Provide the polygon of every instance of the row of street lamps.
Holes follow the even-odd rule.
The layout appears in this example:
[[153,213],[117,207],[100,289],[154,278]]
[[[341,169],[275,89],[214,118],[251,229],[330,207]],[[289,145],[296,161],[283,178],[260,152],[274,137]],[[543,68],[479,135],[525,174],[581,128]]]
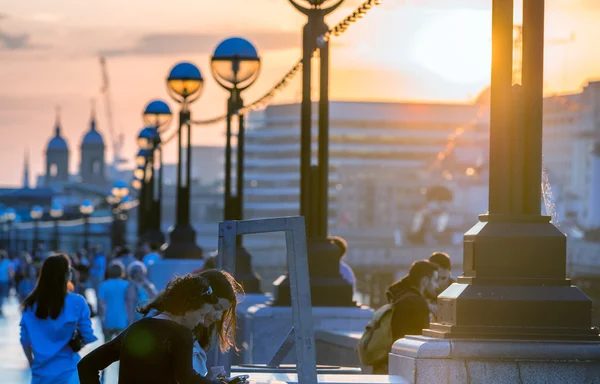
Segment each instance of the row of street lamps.
[[[53,230],[52,249],[56,250],[60,249],[59,220],[64,216],[64,209],[62,205],[58,203],[53,203],[49,210],[49,214],[53,222]],[[12,208],[7,208],[0,216],[0,222],[2,225],[2,231],[7,233],[6,242],[3,246],[9,249],[12,249],[11,236],[13,228],[13,224],[17,218],[16,210]],[[32,248],[34,251],[38,248],[40,238],[39,233],[39,223],[44,215],[45,211],[41,206],[36,205],[31,208],[29,214],[32,220],[33,230]],[[79,211],[84,219],[84,244],[83,248],[89,250],[89,218],[95,210],[93,203],[89,200],[84,200],[79,207]]]
[[[219,85],[229,92],[230,96],[227,103],[224,196],[224,219],[228,220],[243,219],[244,161],[244,140],[245,136],[244,115],[238,117],[237,141],[237,163],[235,196],[232,190],[232,117],[245,106],[240,94],[254,83],[260,71],[261,61],[255,48],[248,40],[237,37],[224,40],[218,45],[211,59],[211,69],[213,76]],[[168,93],[180,106],[177,132],[178,146],[176,225],[170,230],[170,241],[165,249],[165,258],[198,259],[202,257],[202,250],[195,242],[196,233],[190,221],[190,208],[192,127],[195,123],[191,117],[190,105],[201,96],[204,86],[204,79],[200,70],[194,64],[187,62],[180,62],[172,68],[166,80]],[[172,119],[172,113],[167,103],[161,100],[154,100],[147,105],[143,114],[144,127],[138,137],[139,152],[136,157],[137,168],[134,173],[133,188],[139,191],[140,203],[138,225],[138,234],[140,238],[163,242],[164,238],[160,229],[160,220],[162,189],[162,153],[160,136],[168,126]],[[238,244],[241,250],[241,238]]]

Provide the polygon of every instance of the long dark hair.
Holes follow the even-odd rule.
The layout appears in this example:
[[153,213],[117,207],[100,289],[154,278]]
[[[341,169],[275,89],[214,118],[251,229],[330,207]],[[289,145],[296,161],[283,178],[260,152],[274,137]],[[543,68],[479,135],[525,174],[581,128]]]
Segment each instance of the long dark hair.
[[63,308],[67,292],[68,275],[70,270],[70,261],[67,255],[63,254],[55,254],[48,257],[43,263],[40,274],[35,287],[31,293],[27,296],[22,305],[24,309],[31,308],[36,304],[35,313],[36,317],[43,319],[51,318],[56,319],[60,314]]
[[[235,345],[236,329],[236,323],[235,312],[238,295],[243,294],[243,288],[229,273],[217,270],[209,270],[196,274],[189,274],[175,279],[169,282],[165,290],[161,292],[148,304],[137,309],[140,314],[147,315],[152,309],[161,313],[165,312],[175,315],[182,315],[187,312],[200,309],[206,304],[216,304],[221,297],[231,302],[231,307],[223,315],[221,320],[207,329],[197,328],[194,332],[202,348],[207,349],[214,337],[218,337],[220,350],[224,353],[232,348],[237,349]],[[211,296],[206,294],[210,286],[212,290]]]

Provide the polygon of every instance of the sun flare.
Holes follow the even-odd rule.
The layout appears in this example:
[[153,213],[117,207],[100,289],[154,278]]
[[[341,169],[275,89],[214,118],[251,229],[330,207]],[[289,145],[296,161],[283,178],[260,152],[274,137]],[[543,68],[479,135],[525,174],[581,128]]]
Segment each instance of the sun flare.
[[419,64],[449,81],[461,84],[478,82],[489,79],[491,64],[491,13],[486,11],[460,10],[462,11],[448,11],[433,18],[418,31],[413,41],[410,52],[412,59]]

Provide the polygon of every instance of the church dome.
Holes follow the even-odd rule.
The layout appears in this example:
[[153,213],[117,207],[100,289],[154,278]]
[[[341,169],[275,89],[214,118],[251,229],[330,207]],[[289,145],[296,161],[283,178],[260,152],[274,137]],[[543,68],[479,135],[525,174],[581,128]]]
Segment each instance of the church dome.
[[89,146],[104,147],[104,143],[102,135],[97,131],[96,126],[96,122],[93,114],[90,124],[90,129],[85,135],[82,142],[82,146]]
[[68,146],[66,141],[61,135],[61,128],[59,115],[57,114],[55,130],[55,135],[49,142],[47,146],[48,151],[68,151]]

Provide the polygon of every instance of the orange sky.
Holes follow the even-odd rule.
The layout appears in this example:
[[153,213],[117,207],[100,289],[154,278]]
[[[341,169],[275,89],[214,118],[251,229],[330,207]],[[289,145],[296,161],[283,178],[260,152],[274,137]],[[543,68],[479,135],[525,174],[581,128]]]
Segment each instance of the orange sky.
[[[135,154],[135,137],[141,126],[140,111],[148,100],[157,97],[166,98],[164,79],[173,64],[183,59],[197,63],[207,79],[203,96],[192,108],[194,117],[201,119],[223,113],[227,96],[209,76],[209,54],[222,39],[237,35],[247,37],[256,45],[262,58],[263,69],[257,83],[244,94],[247,101],[258,97],[285,73],[300,55],[300,31],[305,19],[284,0],[223,0],[219,2],[183,0],[160,1],[154,0],[105,0],[101,2],[79,2],[72,0],[38,0],[18,1],[0,0],[0,160],[5,166],[0,169],[0,185],[18,185],[21,181],[23,152],[30,149],[33,174],[40,174],[43,166],[43,151],[53,131],[55,105],[61,105],[64,134],[72,151],[71,172],[76,172],[79,161],[79,141],[88,127],[90,98],[98,98],[98,124],[109,146],[111,137],[107,129],[103,101],[100,97],[101,77],[98,54],[106,53],[110,72],[116,129],[126,134],[124,155]],[[488,82],[490,19],[491,0],[384,0],[382,4],[352,26],[345,35],[332,41],[331,99],[375,100],[433,100],[466,101],[475,96]],[[546,55],[545,84],[548,93],[579,89],[587,79],[600,77],[600,52],[594,48],[600,37],[600,2],[593,0],[547,0]],[[196,129],[194,143],[219,144],[223,142],[223,126]],[[348,0],[329,19],[330,26],[341,19],[362,1]],[[299,89],[297,80],[273,102],[297,101]],[[167,160],[175,160],[172,146],[166,150]],[[560,44],[572,34],[576,38],[568,44]]]

